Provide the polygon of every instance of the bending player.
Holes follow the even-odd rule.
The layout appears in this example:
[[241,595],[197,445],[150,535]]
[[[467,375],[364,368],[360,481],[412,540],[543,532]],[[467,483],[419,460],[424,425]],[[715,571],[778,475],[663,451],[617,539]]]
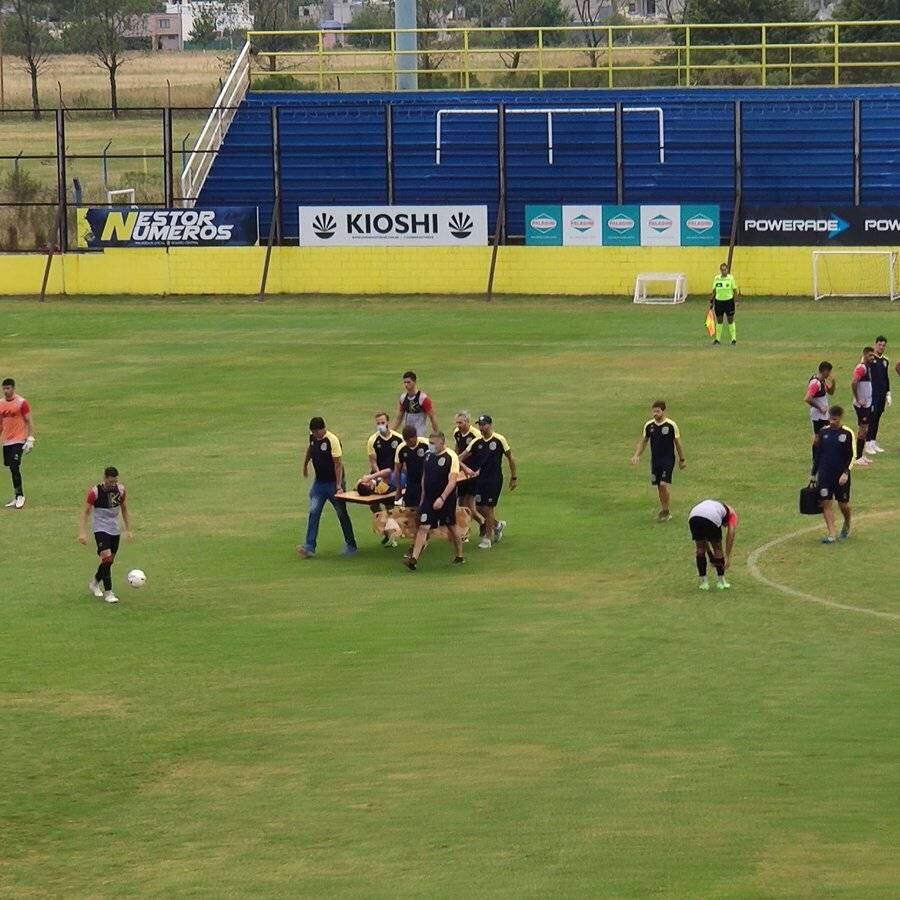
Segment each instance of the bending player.
[[118,470],[112,465],[104,470],[104,479],[87,492],[85,505],[81,513],[79,536],[80,544],[87,544],[87,523],[89,515],[93,516],[92,528],[96,544],[99,563],[96,573],[88,586],[92,594],[108,603],[117,603],[118,599],[113,592],[111,570],[120,542],[121,528],[119,519],[120,513],[128,541],[133,540],[126,500],[125,486],[118,482]]
[[[695,555],[700,589],[706,591],[710,589],[707,574],[707,555],[709,554],[717,574],[717,589],[722,590],[730,588],[724,573],[729,566],[735,541],[738,519],[736,511],[728,505],[718,500],[708,499],[702,501],[693,507],[689,515],[689,525],[691,536],[695,543]],[[722,545],[722,525],[726,526],[726,534],[724,552]]]
[[842,424],[843,407],[833,405],[829,410],[828,427],[819,431],[815,438],[814,460],[811,475],[818,488],[821,508],[827,531],[821,542],[828,545],[836,542],[833,500],[837,500],[844,520],[840,536],[844,540],[850,536],[851,522],[850,494],[851,484],[850,472],[853,466],[855,436],[852,430]]
[[430,437],[431,450],[425,458],[422,482],[422,493],[418,519],[419,525],[412,550],[402,561],[412,571],[416,570],[419,558],[427,543],[431,529],[443,525],[448,528],[455,550],[454,564],[464,564],[463,547],[463,536],[455,523],[457,505],[456,484],[460,469],[459,460],[456,453],[445,447],[445,436],[440,432],[433,432]]
[[680,469],[685,469],[686,462],[677,424],[666,416],[666,401],[659,400],[654,402],[651,409],[652,418],[645,423],[642,436],[631,460],[632,464],[637,464],[648,443],[651,449],[651,483],[657,487],[660,505],[658,521],[666,522],[671,520],[670,505],[670,486],[675,465],[675,456],[677,451]]

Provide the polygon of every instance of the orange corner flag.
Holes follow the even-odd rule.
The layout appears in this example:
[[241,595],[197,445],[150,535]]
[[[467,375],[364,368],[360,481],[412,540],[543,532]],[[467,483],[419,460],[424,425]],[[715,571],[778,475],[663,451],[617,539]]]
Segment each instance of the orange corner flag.
[[711,337],[715,334],[716,328],[716,321],[712,309],[708,308],[705,324],[708,335]]

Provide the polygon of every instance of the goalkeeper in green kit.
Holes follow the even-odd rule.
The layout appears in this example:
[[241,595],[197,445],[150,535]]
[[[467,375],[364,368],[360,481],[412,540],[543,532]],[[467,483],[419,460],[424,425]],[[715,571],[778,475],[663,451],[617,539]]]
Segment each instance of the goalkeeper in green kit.
[[720,274],[714,279],[712,295],[710,299],[710,308],[713,309],[716,321],[714,345],[720,344],[723,330],[723,320],[727,317],[729,333],[732,345],[736,343],[735,305],[739,291],[735,278],[730,272],[729,263],[722,263],[720,267]]

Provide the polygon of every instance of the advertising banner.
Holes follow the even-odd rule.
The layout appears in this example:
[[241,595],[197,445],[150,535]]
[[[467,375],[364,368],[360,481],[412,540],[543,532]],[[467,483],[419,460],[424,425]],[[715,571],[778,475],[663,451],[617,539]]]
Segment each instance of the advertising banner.
[[299,244],[304,246],[487,246],[487,206],[442,206],[428,205],[424,206],[323,206],[299,207]]
[[585,205],[581,206],[565,205],[562,209],[563,231],[563,245],[568,246],[600,246],[602,242],[602,232],[601,228],[602,208],[598,206]]
[[152,247],[157,246],[247,246],[258,244],[258,212],[256,207],[225,207],[184,209],[134,208],[90,208],[78,210],[78,245],[90,248]]
[[681,205],[680,210],[680,242],[682,247],[707,246],[718,246],[720,242],[720,210],[718,205]]
[[854,207],[817,205],[768,205],[742,208],[739,230],[739,243],[746,245],[779,246],[895,246],[900,244],[900,206],[872,206]]
[[525,205],[525,228],[526,245],[539,246],[563,246],[563,211],[561,205]]
[[681,238],[680,221],[680,207],[676,205],[641,205],[640,210],[640,242],[642,246],[679,246]]
[[607,246],[639,246],[641,242],[640,237],[640,207],[636,205],[603,205],[602,210],[602,245]]

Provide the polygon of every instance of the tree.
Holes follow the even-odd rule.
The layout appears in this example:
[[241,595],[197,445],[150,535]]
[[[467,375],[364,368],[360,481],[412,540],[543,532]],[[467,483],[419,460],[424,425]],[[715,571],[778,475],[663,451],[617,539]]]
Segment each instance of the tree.
[[585,27],[584,35],[585,41],[588,47],[587,54],[592,68],[597,68],[600,56],[599,48],[606,44],[607,38],[606,32],[598,28],[603,22],[611,24],[610,20],[618,17],[619,13],[617,0],[574,0],[576,20]]
[[[870,65],[845,69],[845,82],[896,83],[900,78],[900,68],[893,66],[881,66],[881,62],[896,61],[896,49],[889,47],[850,47],[841,54],[844,61],[865,62]],[[834,20],[862,21],[897,20],[900,16],[900,2],[896,0],[841,0],[834,11]],[[843,26],[840,31],[841,40],[851,43],[900,43],[900,25],[884,25],[878,27],[856,26]]]
[[[500,45],[513,49],[501,54],[504,64],[508,69],[517,70],[521,60],[521,53],[519,48],[536,46],[538,41],[537,29],[565,26],[571,24],[571,18],[568,12],[562,8],[560,0],[495,0],[486,10],[492,21],[502,22],[506,27],[533,29],[533,31],[513,31],[501,33]],[[562,34],[550,31],[543,35],[543,46],[552,46],[562,42]]]
[[218,36],[218,20],[220,12],[220,5],[216,3],[193,4],[194,10],[193,22],[189,40],[198,44],[208,44]]
[[[808,16],[807,10],[802,0],[692,0],[684,20],[691,24],[721,23],[725,24],[740,23],[794,22],[806,21]],[[740,30],[735,32],[704,29],[691,38],[698,43],[726,44],[735,43],[758,43],[758,37],[752,29]]]
[[118,118],[117,73],[126,60],[125,50],[127,37],[144,33],[144,15],[155,7],[152,0],[81,0],[68,10],[67,38],[72,47],[94,56],[97,65],[107,71],[110,88],[110,106],[114,116]]
[[[290,0],[252,0],[250,8],[253,15],[254,30],[275,32],[301,28],[298,17],[299,8],[297,3]],[[266,50],[270,53],[301,48],[304,44],[311,45],[311,41],[305,41],[298,36],[291,38],[284,36],[267,36],[255,38],[254,52],[266,56]],[[272,72],[277,71],[278,56],[267,55],[267,69]]]
[[12,52],[21,59],[23,68],[29,75],[31,86],[33,118],[39,120],[41,115],[38,86],[39,75],[48,66],[50,54],[55,43],[48,26],[50,9],[49,4],[36,0],[12,0],[9,7],[9,17],[4,28],[4,36]]
[[381,49],[390,47],[390,34],[364,33],[384,29],[394,29],[394,19],[392,11],[386,6],[377,5],[366,2],[353,18],[351,23],[346,27],[348,32],[364,32],[360,34],[351,34],[350,41],[353,46],[365,49]]

